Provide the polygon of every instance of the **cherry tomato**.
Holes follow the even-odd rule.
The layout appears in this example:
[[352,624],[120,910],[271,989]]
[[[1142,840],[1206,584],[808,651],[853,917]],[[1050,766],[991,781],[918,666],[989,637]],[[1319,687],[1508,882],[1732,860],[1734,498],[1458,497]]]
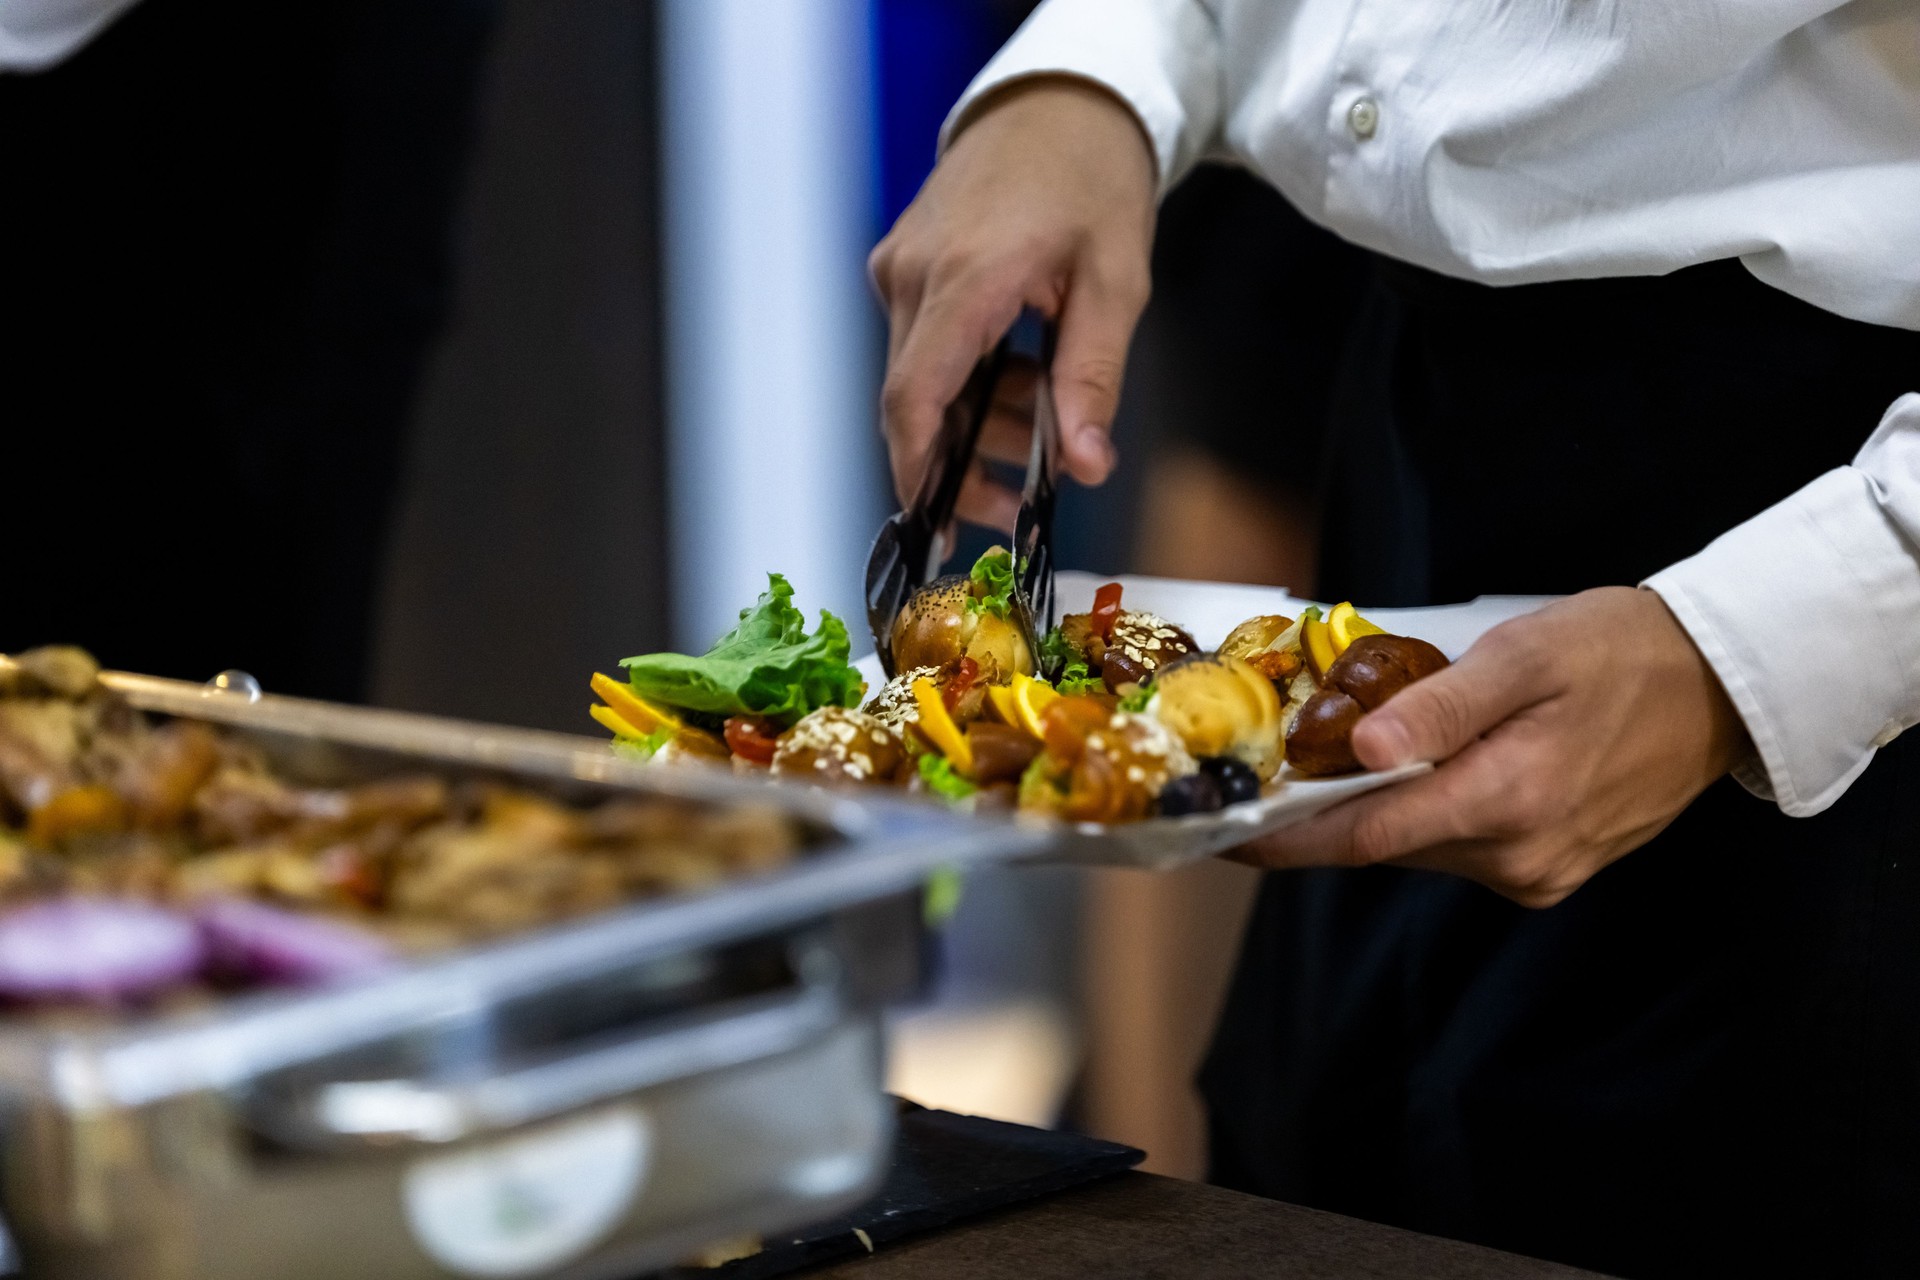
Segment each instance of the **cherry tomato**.
[[724,737],[727,745],[733,754],[756,764],[770,764],[777,749],[778,729],[764,717],[739,715],[727,719],[724,726]]
[[1113,627],[1120,610],[1122,587],[1120,583],[1110,583],[1100,587],[1096,592],[1090,618],[1092,631],[1104,642],[1110,640]]
[[954,673],[949,677],[942,690],[942,699],[950,715],[955,713],[962,698],[978,679],[979,665],[973,658],[963,656],[956,661]]
[[341,895],[369,907],[377,907],[384,895],[385,887],[380,869],[365,851],[352,844],[338,844],[325,849],[318,855],[319,873],[322,881]]

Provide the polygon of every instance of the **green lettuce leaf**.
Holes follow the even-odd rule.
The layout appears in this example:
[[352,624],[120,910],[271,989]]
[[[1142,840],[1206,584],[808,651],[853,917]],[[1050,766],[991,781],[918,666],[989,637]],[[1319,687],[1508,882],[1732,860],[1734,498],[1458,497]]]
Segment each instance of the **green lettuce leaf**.
[[1041,811],[1049,810],[1064,796],[1064,790],[1056,773],[1058,766],[1044,752],[1032,761],[1023,773],[1019,783],[1018,802],[1020,808]]
[[1014,560],[1010,552],[1000,549],[994,549],[982,555],[970,570],[970,581],[982,589],[981,593],[969,599],[965,607],[970,612],[989,612],[1004,619],[1010,615],[1015,584]]
[[1051,676],[1063,673],[1070,664],[1078,662],[1084,671],[1085,665],[1084,655],[1065,638],[1061,628],[1055,625],[1041,638],[1039,660],[1042,673]]
[[960,872],[952,867],[939,867],[932,872],[925,886],[922,909],[924,922],[929,927],[937,927],[951,918],[957,909],[962,895],[962,880]]
[[930,752],[919,757],[917,768],[920,776],[930,790],[951,802],[958,802],[972,795],[978,790],[977,786],[955,771],[950,761],[942,756]]
[[780,574],[769,574],[769,590],[740,615],[739,624],[699,657],[665,652],[624,659],[632,688],[643,697],[670,707],[717,716],[761,715],[787,726],[820,706],[856,706],[865,688],[860,673],[849,663],[850,641],[844,622],[823,610],[818,630],[809,637],[802,613],[792,605],[792,587]]
[[1077,659],[1067,664],[1054,684],[1057,691],[1064,695],[1077,695],[1103,693],[1107,691],[1103,678],[1090,673],[1088,665],[1084,660]]
[[1155,692],[1150,682],[1137,687],[1133,693],[1121,698],[1117,709],[1124,712],[1135,713],[1143,712],[1151,701]]
[[664,726],[643,738],[616,736],[611,744],[614,752],[622,757],[644,763],[650,761],[673,737],[673,729]]

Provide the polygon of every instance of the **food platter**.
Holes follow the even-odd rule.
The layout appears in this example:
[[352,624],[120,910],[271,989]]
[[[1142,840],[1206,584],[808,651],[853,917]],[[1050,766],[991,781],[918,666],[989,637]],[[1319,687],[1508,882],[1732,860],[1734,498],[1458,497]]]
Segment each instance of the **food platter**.
[[[1030,859],[1166,870],[1216,855],[1309,818],[1341,802],[1430,771],[1427,765],[1414,765],[1400,770],[1311,779],[1285,768],[1260,799],[1207,813],[1110,825],[1035,823],[1050,838]],[[1120,582],[1130,606],[1180,621],[1203,646],[1213,647],[1242,619],[1263,614],[1296,615],[1311,603],[1277,588],[1136,576],[1111,577],[1064,570],[1056,580],[1056,596],[1065,612],[1082,608],[1102,583]],[[1402,609],[1368,608],[1365,613],[1384,628],[1429,640],[1450,658],[1456,658],[1492,626],[1542,607],[1551,597],[1492,596],[1457,605]],[[883,680],[878,658],[870,655],[858,664],[871,682]]]

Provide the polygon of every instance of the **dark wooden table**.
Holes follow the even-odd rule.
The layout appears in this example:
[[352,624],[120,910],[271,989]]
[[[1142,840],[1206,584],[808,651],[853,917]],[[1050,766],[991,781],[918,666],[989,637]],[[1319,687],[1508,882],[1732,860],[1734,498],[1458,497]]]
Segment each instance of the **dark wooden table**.
[[1596,1280],[1593,1273],[1174,1179],[1131,1172],[892,1243],[865,1257],[793,1273],[808,1280],[1079,1280],[1086,1277],[1162,1280],[1258,1277],[1262,1280],[1379,1280],[1402,1277],[1424,1280]]

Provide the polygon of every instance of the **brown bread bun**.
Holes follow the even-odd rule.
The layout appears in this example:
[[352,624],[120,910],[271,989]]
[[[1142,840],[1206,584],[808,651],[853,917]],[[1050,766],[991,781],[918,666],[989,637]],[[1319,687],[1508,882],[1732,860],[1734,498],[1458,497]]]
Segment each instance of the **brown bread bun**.
[[1197,642],[1183,629],[1154,614],[1123,610],[1116,616],[1100,662],[1101,673],[1109,691],[1119,693],[1125,685],[1144,683],[1163,667],[1198,650]]
[[1374,710],[1409,684],[1446,667],[1449,661],[1436,647],[1426,641],[1404,636],[1373,634],[1356,638],[1327,671],[1324,684],[1349,695],[1368,711]]
[[974,598],[971,581],[966,575],[945,575],[910,596],[895,621],[890,641],[896,671],[923,667],[946,668],[961,656],[970,657],[978,664],[982,683],[1007,684],[1015,672],[1031,676],[1036,668],[1028,644],[1015,623],[988,610],[967,607]]
[[965,607],[971,596],[969,580],[964,575],[945,575],[914,593],[902,608],[895,621],[891,638],[892,654],[896,670],[904,671],[920,667],[942,668],[965,653],[964,622],[968,616]]
[[825,784],[891,782],[907,759],[904,745],[889,727],[865,712],[843,707],[825,707],[810,713],[781,735],[771,765],[772,774]]
[[1355,771],[1361,767],[1350,746],[1352,730],[1365,712],[1359,703],[1349,695],[1334,689],[1324,689],[1307,699],[1286,737],[1286,762],[1299,772],[1311,776],[1326,776]]
[[1308,699],[1287,734],[1286,759],[1298,772],[1316,777],[1354,771],[1362,767],[1352,751],[1351,732],[1362,715],[1378,708],[1408,685],[1450,665],[1444,654],[1428,642],[1410,637],[1376,634],[1357,637],[1328,668],[1323,688]]

